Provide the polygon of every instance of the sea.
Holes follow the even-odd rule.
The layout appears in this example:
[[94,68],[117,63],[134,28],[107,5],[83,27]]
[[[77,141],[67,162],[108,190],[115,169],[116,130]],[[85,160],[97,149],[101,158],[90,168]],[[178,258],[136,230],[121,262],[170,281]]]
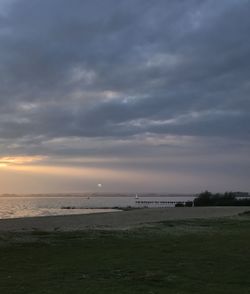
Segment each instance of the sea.
[[118,194],[120,193],[112,194],[96,194],[90,193],[72,194],[28,194],[24,195],[8,194],[0,195],[0,219],[28,217],[37,217],[57,215],[87,214],[94,213],[99,213],[117,211],[121,211],[122,209],[151,207],[175,207],[176,203],[184,203],[188,201],[193,201],[196,195],[158,194]]

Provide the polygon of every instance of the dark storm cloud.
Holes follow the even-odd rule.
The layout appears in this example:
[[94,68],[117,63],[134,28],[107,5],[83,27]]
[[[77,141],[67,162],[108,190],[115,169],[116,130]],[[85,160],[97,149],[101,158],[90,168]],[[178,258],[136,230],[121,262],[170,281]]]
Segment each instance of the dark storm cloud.
[[39,0],[17,0],[12,3],[7,12],[0,15],[0,105],[0,137],[5,140],[5,146],[11,146],[13,138],[18,146],[22,146],[22,140],[33,142],[39,153],[45,148],[43,142],[56,138],[78,137],[83,138],[107,137],[113,140],[147,134],[180,136],[214,137],[218,136],[249,141],[250,81],[250,34],[250,2],[230,0],[224,1],[133,1],[97,0],[93,1]]

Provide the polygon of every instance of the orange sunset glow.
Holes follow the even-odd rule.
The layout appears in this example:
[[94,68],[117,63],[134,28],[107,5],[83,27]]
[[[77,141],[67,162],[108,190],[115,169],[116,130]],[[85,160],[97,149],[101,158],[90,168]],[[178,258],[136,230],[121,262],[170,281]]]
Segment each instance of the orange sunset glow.
[[19,165],[24,165],[37,162],[42,160],[46,157],[40,156],[8,156],[4,157],[0,157],[0,167],[5,167]]

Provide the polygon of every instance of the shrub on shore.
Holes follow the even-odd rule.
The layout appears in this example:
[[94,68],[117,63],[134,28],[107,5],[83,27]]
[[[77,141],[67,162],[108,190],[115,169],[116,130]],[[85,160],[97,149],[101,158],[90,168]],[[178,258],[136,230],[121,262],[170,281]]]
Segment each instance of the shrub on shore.
[[194,206],[250,206],[250,198],[246,198],[238,199],[236,193],[232,192],[225,192],[224,194],[218,193],[214,194],[208,191],[206,191],[199,194],[199,195],[194,201]]

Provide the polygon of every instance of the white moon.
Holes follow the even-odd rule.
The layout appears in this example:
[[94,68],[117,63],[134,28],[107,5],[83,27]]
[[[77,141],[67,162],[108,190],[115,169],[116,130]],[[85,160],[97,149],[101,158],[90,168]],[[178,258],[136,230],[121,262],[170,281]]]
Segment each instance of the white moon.
[[101,189],[102,185],[103,184],[98,184],[98,188],[99,186]]

